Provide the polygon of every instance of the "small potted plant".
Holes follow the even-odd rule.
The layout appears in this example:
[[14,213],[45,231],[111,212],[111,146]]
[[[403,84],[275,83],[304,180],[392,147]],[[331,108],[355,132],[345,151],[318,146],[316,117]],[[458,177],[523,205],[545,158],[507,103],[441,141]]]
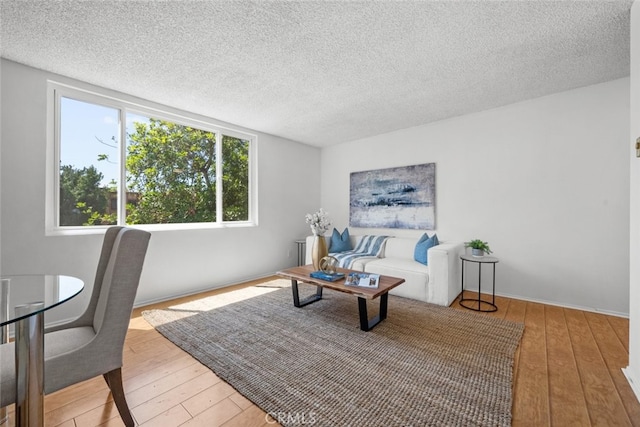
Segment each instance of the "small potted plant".
[[481,257],[485,254],[491,254],[492,252],[487,242],[485,242],[479,239],[475,239],[465,243],[465,247],[472,249],[472,256]]

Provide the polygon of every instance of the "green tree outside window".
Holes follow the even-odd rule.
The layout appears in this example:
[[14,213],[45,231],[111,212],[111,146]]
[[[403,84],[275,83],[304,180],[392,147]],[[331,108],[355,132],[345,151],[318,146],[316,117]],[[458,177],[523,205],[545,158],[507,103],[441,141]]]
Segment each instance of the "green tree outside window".
[[[217,218],[216,190],[217,182],[217,138],[221,139],[222,194],[222,221],[249,221],[249,159],[250,141],[199,129],[163,120],[150,118],[145,122],[134,122],[133,129],[128,135],[125,165],[127,190],[126,224],[150,224],[215,222]],[[117,185],[102,185],[103,175],[93,166],[80,169],[64,164],[60,169],[60,226],[87,225],[105,225],[117,223]],[[98,155],[97,161],[111,161],[114,153]]]

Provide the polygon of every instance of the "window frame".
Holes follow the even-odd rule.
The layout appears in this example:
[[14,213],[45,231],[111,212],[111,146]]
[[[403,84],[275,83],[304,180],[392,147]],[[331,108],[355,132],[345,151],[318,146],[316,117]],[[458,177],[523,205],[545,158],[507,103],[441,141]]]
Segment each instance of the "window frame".
[[[257,205],[257,135],[222,125],[215,120],[169,107],[158,108],[153,103],[121,94],[116,95],[110,94],[108,90],[95,88],[89,89],[50,80],[47,83],[47,159],[46,176],[47,182],[45,224],[46,235],[103,234],[108,225],[74,226],[60,226],[60,195],[61,97],[111,108],[118,109],[120,148],[118,155],[119,172],[118,193],[118,224],[148,230],[181,230],[242,227],[253,227],[258,225]],[[126,224],[126,169],[123,162],[126,157],[126,124],[127,112],[157,119],[164,120],[214,133],[216,138],[216,222],[154,224]],[[223,221],[222,200],[223,191],[222,154],[222,135],[249,141],[248,188],[248,213],[249,217],[247,221]]]

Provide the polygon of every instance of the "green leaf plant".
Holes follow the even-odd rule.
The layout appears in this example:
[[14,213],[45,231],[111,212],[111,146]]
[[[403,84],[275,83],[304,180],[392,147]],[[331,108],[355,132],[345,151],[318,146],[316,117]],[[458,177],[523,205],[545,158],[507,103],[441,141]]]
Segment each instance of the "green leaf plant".
[[474,249],[478,249],[483,251],[488,254],[491,254],[492,252],[487,242],[485,242],[479,239],[475,239],[468,242],[465,242],[465,247]]

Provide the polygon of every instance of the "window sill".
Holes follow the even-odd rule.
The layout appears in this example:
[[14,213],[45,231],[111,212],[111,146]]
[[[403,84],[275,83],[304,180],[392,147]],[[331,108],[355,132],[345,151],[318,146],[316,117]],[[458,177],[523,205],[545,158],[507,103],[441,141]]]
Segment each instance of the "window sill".
[[[207,223],[163,224],[126,225],[129,227],[149,231],[170,231],[193,230],[219,229],[234,228],[242,228],[255,227],[258,225],[253,222],[235,222],[231,223]],[[45,236],[65,236],[88,235],[97,235],[105,233],[109,226],[86,226],[82,227],[60,227],[47,230]]]

